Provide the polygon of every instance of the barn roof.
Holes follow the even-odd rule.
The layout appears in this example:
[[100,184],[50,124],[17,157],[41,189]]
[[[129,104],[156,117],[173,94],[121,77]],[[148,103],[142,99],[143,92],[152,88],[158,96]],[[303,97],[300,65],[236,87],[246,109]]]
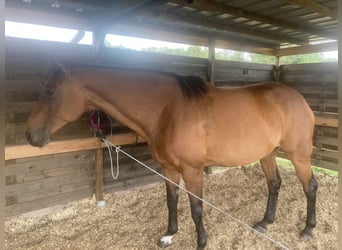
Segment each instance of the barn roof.
[[[78,29],[80,37],[84,30],[111,33],[176,42],[183,42],[198,45],[208,46],[208,38],[216,40],[216,47],[233,49],[274,55],[283,55],[304,53],[328,50],[337,50],[337,0],[193,0],[173,0],[169,1],[157,0],[118,0],[114,1],[106,0],[12,0],[6,2],[6,20],[17,21]],[[77,37],[73,40],[77,42]]]

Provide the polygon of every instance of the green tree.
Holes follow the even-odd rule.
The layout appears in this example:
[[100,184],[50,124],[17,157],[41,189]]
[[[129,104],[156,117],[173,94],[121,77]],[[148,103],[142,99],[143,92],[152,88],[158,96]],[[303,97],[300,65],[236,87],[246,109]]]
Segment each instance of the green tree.
[[188,46],[190,47],[178,48],[156,47],[145,48],[141,50],[147,52],[162,53],[176,55],[189,56],[194,57],[207,58],[208,56],[208,48],[197,46]]
[[275,57],[273,56],[262,55],[260,54],[250,53],[249,55],[251,63],[252,62],[257,63],[270,64],[274,65],[275,63]]
[[241,61],[242,61],[246,60],[244,54],[244,52],[228,50],[216,50],[215,57],[216,59],[221,60]]
[[311,54],[296,55],[290,56],[285,56],[280,58],[280,63],[283,64],[295,64],[308,63],[323,62],[327,60],[324,57],[323,53],[313,53]]

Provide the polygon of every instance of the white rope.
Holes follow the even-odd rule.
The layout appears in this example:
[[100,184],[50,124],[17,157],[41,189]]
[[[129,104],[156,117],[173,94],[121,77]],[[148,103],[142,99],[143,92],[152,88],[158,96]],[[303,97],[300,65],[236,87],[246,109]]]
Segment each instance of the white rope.
[[[114,180],[117,180],[119,175],[119,169],[120,171],[119,164],[119,158],[120,146],[113,145],[112,143],[107,140],[102,139],[102,140],[105,144],[107,147],[110,159],[111,169],[111,174]],[[114,174],[113,165],[113,163],[111,151],[111,146],[114,146],[116,150],[116,161],[117,165],[116,170],[116,174]]]
[[[159,176],[163,179],[176,186],[190,195],[196,198],[209,206],[215,210],[221,213],[250,230],[262,237],[270,241],[274,244],[285,250],[289,250],[290,249],[281,243],[262,233],[251,227],[250,226],[239,219],[236,218],[231,215],[223,210],[200,197],[193,193],[189,191],[184,187],[178,184],[147,165],[139,160],[135,158],[121,149],[120,146],[115,145],[109,141],[105,138],[101,138],[102,140],[106,145],[109,150],[109,145],[115,147],[117,154],[117,176],[118,174],[119,165],[118,156],[119,152],[123,153],[124,154],[130,158],[151,171]],[[111,155],[110,153],[110,157],[111,159]]]

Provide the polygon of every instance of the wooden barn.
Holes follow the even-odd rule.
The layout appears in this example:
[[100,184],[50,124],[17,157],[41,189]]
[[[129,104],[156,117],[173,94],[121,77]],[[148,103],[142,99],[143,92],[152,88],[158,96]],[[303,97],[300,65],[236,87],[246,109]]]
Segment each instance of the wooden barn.
[[[5,3],[5,21],[35,24],[78,30],[69,43],[11,37],[5,37],[5,124],[4,137],[5,143],[4,174],[5,218],[16,216],[29,212],[95,196],[99,205],[104,201],[104,194],[162,181],[158,176],[124,156],[120,155],[120,174],[118,180],[113,180],[110,167],[110,159],[106,146],[96,137],[89,121],[91,112],[84,113],[80,119],[65,126],[53,136],[50,144],[44,148],[34,148],[26,142],[25,132],[27,119],[38,98],[41,84],[46,79],[51,59],[67,63],[150,69],[176,73],[180,75],[194,75],[209,80],[212,84],[223,87],[248,85],[263,81],[280,81],[299,91],[306,99],[315,115],[315,124],[312,165],[337,171],[342,160],[341,152],[342,142],[337,135],[342,133],[341,128],[342,117],[338,110],[342,108],[341,67],[335,62],[292,64],[281,64],[283,57],[313,53],[337,51],[341,30],[338,26],[338,0],[286,0],[272,1],[250,0],[229,1],[219,0],[175,0],[165,1],[143,0],[110,1],[48,0],[12,0]],[[182,56],[124,49],[106,46],[105,39],[111,34],[208,47],[208,58]],[[145,141],[127,127],[113,120],[111,124],[112,141],[159,172],[160,166],[153,161]],[[274,64],[267,64],[221,60],[215,57],[215,49],[233,50],[274,57]],[[91,33],[93,44],[79,44],[86,32]],[[278,157],[286,157],[280,153]]]

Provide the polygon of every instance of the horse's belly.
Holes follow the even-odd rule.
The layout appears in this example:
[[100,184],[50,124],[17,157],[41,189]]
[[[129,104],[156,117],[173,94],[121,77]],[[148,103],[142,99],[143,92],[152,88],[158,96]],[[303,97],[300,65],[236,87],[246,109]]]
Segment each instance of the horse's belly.
[[256,131],[258,132],[248,131],[243,131],[243,132],[236,130],[231,132],[227,134],[222,133],[211,137],[211,139],[209,135],[207,142],[207,154],[208,164],[211,165],[237,166],[253,162],[258,160],[264,157],[269,154],[273,151],[275,147],[279,146],[279,140],[281,135],[280,131],[277,133],[270,135],[265,130],[261,129]]

